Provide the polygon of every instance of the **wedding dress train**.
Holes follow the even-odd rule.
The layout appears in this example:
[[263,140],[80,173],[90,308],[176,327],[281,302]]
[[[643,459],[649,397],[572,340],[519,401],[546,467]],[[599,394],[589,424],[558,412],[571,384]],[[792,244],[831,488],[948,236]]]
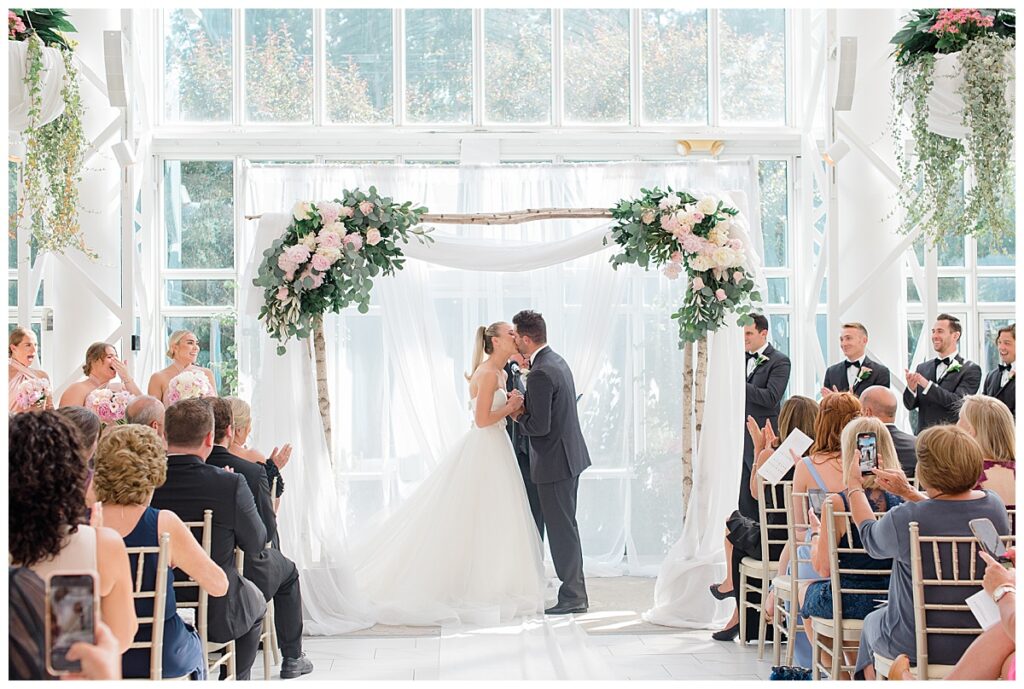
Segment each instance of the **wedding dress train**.
[[[474,424],[409,498],[352,551],[353,565],[360,587],[373,603],[378,623],[393,625],[494,624],[543,612],[545,583],[540,540],[531,512],[514,451],[502,421],[480,429]],[[495,391],[492,411],[504,406],[508,397],[502,388]]]

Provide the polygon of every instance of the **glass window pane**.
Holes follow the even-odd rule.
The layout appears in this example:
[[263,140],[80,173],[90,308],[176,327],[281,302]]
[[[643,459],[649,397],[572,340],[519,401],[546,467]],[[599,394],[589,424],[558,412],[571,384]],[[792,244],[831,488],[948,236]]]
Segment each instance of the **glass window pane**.
[[233,34],[231,9],[198,9],[166,9],[164,17],[164,40],[165,60],[163,73],[164,117],[168,122],[230,122],[232,117],[232,44]]
[[946,241],[942,242],[937,245],[938,255],[938,265],[942,267],[961,267],[965,266],[965,238],[952,236],[946,238]]
[[164,216],[168,268],[233,268],[234,262],[233,161],[192,161],[166,160],[164,166]]
[[997,319],[983,318],[984,335],[982,365],[986,372],[993,370],[1000,362],[996,341],[997,341],[999,328],[1015,322],[1011,319]]
[[789,287],[787,278],[767,278],[768,296],[768,303],[775,304],[789,304]]
[[1011,277],[978,277],[978,302],[1015,302],[1015,278]]
[[177,330],[186,329],[192,331],[197,337],[200,349],[196,364],[210,368],[213,372],[219,395],[223,396],[232,394],[236,391],[238,374],[235,350],[235,320],[233,314],[214,316],[165,317],[165,344],[171,333]]
[[966,278],[954,277],[938,277],[938,299],[939,303],[948,302],[962,303],[966,301]]
[[254,122],[311,122],[313,97],[313,35],[311,10],[295,9],[251,10],[245,11],[245,98],[247,119]]
[[907,301],[913,303],[921,303],[920,295],[917,289],[916,284],[912,278],[907,278],[906,282],[907,284]]
[[347,123],[391,123],[393,119],[393,68],[392,11],[388,9],[327,9],[326,14],[326,97],[328,121]]
[[758,164],[758,173],[761,201],[761,223],[766,267],[788,267],[788,162],[784,160],[760,160]]
[[789,315],[779,314],[769,314],[770,332],[770,341],[774,347],[788,356],[792,356],[790,345],[790,319]]
[[914,356],[923,328],[923,320],[914,320],[909,320],[907,325],[908,343],[907,359],[910,364],[911,370],[922,360],[928,357],[930,349],[925,345],[920,356],[916,360]]
[[9,279],[8,282],[9,286],[8,293],[8,306],[17,306],[18,302],[18,279]]
[[1001,242],[992,240],[985,235],[977,240],[977,248],[978,266],[1011,266],[1015,264],[1015,238],[1014,234],[1008,234]]
[[234,280],[166,280],[166,303],[170,306],[233,306],[235,285]]
[[641,22],[643,105],[643,118],[646,123],[673,123],[706,124],[708,119],[707,56],[708,31],[706,10],[655,9],[641,11]]
[[823,357],[827,362],[828,356],[828,319],[827,314],[816,314],[816,330],[818,342]]
[[484,13],[485,41],[484,47],[485,69],[485,119],[490,122],[503,123],[549,123],[551,119],[551,10],[486,9]]
[[578,9],[565,9],[563,16],[564,29],[563,44],[564,112],[566,121],[572,123],[626,124],[629,120],[630,91],[629,66],[630,47],[628,10]]
[[406,28],[406,115],[409,122],[450,123],[468,123],[472,121],[473,95],[472,70],[472,10],[433,9],[405,10]]
[[786,108],[786,55],[785,10],[780,9],[742,10],[724,10],[720,11],[719,40],[720,68],[720,118],[723,123],[785,124]]

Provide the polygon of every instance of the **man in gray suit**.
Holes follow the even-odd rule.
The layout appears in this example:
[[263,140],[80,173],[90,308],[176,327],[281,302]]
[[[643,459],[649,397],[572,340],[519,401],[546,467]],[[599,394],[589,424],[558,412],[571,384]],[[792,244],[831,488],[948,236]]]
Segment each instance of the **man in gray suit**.
[[522,355],[530,360],[530,372],[522,411],[515,417],[520,433],[529,438],[531,477],[537,488],[555,570],[562,583],[555,606],[546,610],[546,614],[585,613],[589,606],[584,580],[582,552],[576,515],[579,475],[592,463],[580,427],[576,404],[577,398],[572,374],[565,360],[547,346],[546,325],[541,314],[525,309],[513,318],[517,345]]
[[877,418],[885,424],[889,431],[893,441],[899,462],[908,478],[913,478],[916,470],[916,437],[899,429],[895,424],[895,416],[898,406],[897,396],[886,386],[870,386],[862,392],[860,398],[863,416]]

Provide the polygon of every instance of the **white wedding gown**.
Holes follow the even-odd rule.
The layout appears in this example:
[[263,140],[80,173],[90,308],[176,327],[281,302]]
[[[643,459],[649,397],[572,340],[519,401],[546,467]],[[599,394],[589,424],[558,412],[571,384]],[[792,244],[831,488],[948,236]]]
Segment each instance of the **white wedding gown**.
[[[378,623],[391,625],[494,624],[543,612],[545,584],[541,544],[514,451],[503,421],[481,428],[474,424],[409,498],[354,549],[352,555],[357,581],[374,605]],[[504,406],[508,397],[502,388],[495,391],[491,410]]]

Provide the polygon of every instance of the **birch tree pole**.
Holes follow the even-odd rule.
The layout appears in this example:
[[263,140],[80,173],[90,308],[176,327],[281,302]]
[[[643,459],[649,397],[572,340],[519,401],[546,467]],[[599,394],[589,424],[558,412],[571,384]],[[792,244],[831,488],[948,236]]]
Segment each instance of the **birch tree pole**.
[[316,373],[316,382],[318,401],[318,406],[322,422],[329,458],[333,464],[332,431],[329,392],[328,388],[326,354],[326,345],[323,330],[323,321],[320,317],[315,323],[313,330],[313,351]]
[[683,364],[683,395],[682,436],[682,512],[684,519],[693,487],[693,459],[694,453],[693,430],[693,396],[694,388],[693,347],[692,343],[686,342],[683,348],[684,359]]

